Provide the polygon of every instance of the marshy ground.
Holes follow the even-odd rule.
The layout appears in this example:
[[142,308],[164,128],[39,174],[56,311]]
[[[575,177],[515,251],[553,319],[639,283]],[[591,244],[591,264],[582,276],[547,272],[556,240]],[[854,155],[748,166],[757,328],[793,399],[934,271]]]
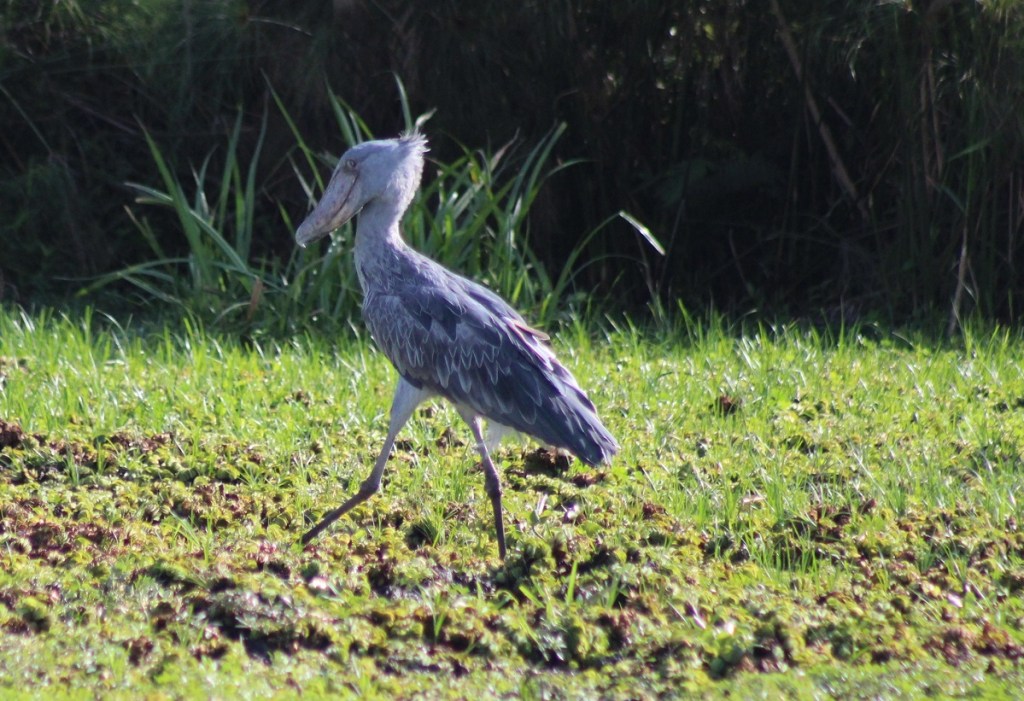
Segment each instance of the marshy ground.
[[123,330],[86,316],[69,320],[4,310],[0,315],[0,681],[4,694],[167,698],[288,696],[561,698],[570,695],[641,698],[680,694],[868,698],[915,694],[1011,697],[1023,682],[1024,536],[1019,527],[1024,486],[1024,373],[1019,335],[984,331],[947,344],[865,328],[833,336],[795,328],[730,332],[713,323],[650,339],[635,330],[594,334],[573,327],[559,335],[558,351],[591,395],[624,450],[611,466],[593,471],[513,440],[499,451],[510,540],[510,558],[498,561],[487,500],[468,434],[455,413],[441,404],[421,410],[403,433],[388,465],[383,490],[304,550],[295,541],[310,523],[357,488],[383,440],[394,372],[366,339],[305,337],[292,342],[241,342],[178,325]]

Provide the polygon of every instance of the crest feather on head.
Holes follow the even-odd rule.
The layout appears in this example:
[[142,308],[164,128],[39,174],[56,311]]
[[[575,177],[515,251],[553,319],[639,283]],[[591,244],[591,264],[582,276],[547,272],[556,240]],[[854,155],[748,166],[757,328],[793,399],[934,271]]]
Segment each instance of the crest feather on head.
[[407,144],[413,147],[422,154],[430,150],[427,139],[422,133],[415,129],[402,133],[397,139],[404,144]]

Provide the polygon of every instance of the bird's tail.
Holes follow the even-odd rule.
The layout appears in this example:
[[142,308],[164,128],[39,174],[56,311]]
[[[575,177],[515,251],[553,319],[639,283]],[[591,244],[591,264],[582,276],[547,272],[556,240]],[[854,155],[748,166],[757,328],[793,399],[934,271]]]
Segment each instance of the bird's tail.
[[619,450],[618,443],[599,418],[595,407],[567,368],[560,363],[546,343],[546,335],[529,327],[519,320],[512,320],[507,327],[518,341],[522,355],[510,361],[505,373],[494,372],[493,403],[482,414],[551,445],[568,450],[589,466],[607,463]]
[[595,466],[610,462],[611,458],[618,452],[620,447],[618,443],[599,418],[593,405],[584,394],[582,398],[587,403],[569,419],[576,425],[576,429],[569,434],[571,438],[570,445],[564,446],[579,458],[583,462],[590,466]]
[[619,450],[619,445],[598,416],[594,405],[576,383],[572,375],[562,368],[563,372],[558,393],[549,397],[544,406],[538,413],[537,420],[530,432],[547,443],[568,450],[589,466],[608,463]]

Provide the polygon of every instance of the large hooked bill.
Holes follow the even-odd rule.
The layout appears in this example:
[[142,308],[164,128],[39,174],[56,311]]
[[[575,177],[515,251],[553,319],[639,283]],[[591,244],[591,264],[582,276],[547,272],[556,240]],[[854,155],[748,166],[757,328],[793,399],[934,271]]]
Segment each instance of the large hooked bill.
[[316,206],[300,225],[296,231],[295,238],[298,245],[303,248],[342,226],[354,216],[360,208],[357,197],[353,196],[356,190],[357,178],[344,172],[339,169],[332,178]]

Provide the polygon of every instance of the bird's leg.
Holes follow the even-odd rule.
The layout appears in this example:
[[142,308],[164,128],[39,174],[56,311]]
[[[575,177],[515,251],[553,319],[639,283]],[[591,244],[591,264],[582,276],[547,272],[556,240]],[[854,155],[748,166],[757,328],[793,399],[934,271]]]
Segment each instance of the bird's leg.
[[389,430],[381,451],[377,458],[371,473],[361,484],[358,492],[347,500],[340,506],[324,514],[319,523],[302,536],[301,541],[302,545],[306,545],[334,522],[353,508],[365,501],[379,490],[383,473],[398,433],[407,422],[416,406],[429,396],[428,392],[416,388],[400,377],[395,393],[390,414]]
[[381,480],[384,468],[394,443],[394,436],[390,432],[368,478],[362,482],[358,491],[340,506],[325,513],[320,521],[311,529],[302,536],[301,540],[302,546],[307,544],[342,516],[356,506],[365,501],[379,490]]
[[462,415],[471,428],[482,460],[482,464],[485,476],[485,490],[491,501],[494,514],[494,519],[500,559],[504,560],[506,556],[506,549],[501,500],[502,491],[499,476],[492,460],[482,432],[481,421],[479,417]]

